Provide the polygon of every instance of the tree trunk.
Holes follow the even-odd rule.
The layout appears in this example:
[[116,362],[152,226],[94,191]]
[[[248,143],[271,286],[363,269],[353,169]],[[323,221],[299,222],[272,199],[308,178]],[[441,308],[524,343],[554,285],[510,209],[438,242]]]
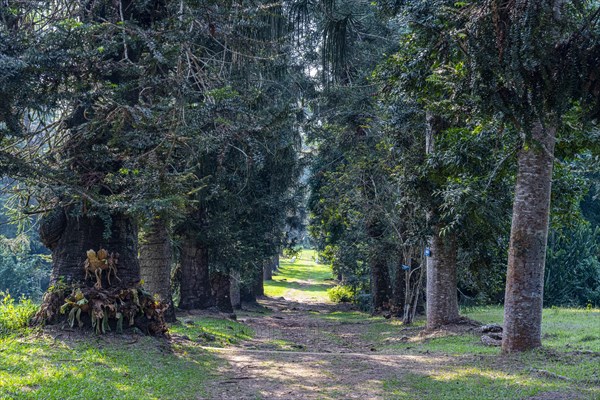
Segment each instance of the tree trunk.
[[183,235],[180,264],[181,264],[181,277],[180,302],[179,307],[183,309],[201,309],[208,308],[214,305],[214,301],[211,292],[211,287],[209,274],[208,249],[204,246],[192,235]]
[[371,288],[373,307],[373,312],[376,313],[389,307],[390,293],[390,281],[387,263],[380,257],[377,255],[371,259]]
[[[110,237],[105,238],[106,225],[100,218],[87,216],[72,217],[68,215],[69,210],[57,209],[41,222],[40,236],[43,242],[52,252],[53,267],[51,277],[51,285],[61,280],[67,283],[84,283],[90,287],[94,285],[96,279],[85,279],[85,271],[83,266],[86,259],[86,251],[91,249],[97,251],[102,248],[111,253],[118,253],[117,275],[119,279],[111,278],[111,286],[130,287],[137,285],[140,280],[140,272],[137,254],[137,228],[132,218],[122,214],[116,214],[110,217]],[[102,274],[102,287],[108,287],[107,274]]]
[[252,291],[255,297],[259,297],[264,296],[264,288],[262,271],[261,271],[257,268],[253,273],[254,279],[252,287]]
[[158,295],[163,303],[169,305],[164,314],[166,322],[176,322],[176,317],[172,299],[171,286],[171,276],[172,250],[168,231],[164,220],[158,218],[151,221],[144,243],[140,243],[140,254],[139,258],[140,268],[140,273],[144,288],[153,295]]
[[214,298],[219,311],[228,313],[232,313],[233,309],[231,300],[230,295],[230,277],[228,273],[220,272],[221,271],[216,271],[211,274],[211,284]]
[[[458,307],[457,284],[456,270],[457,250],[456,240],[452,233],[450,237],[440,237],[441,225],[436,219],[437,208],[433,205],[428,214],[428,221],[433,224],[432,228],[433,232],[429,245],[431,254],[426,260],[426,308],[427,328],[432,329],[456,321],[459,316]],[[442,118],[428,112],[426,116],[427,121],[426,128],[426,154],[432,154],[435,150],[436,136],[447,128],[447,122]]]
[[231,303],[233,308],[238,310],[242,308],[241,302],[240,279],[240,273],[237,271],[231,271],[230,276],[230,295]]
[[541,346],[541,324],[542,316],[544,271],[548,231],[554,148],[556,129],[552,127],[545,130],[541,123],[537,121],[532,130],[532,142],[522,148],[518,156],[518,168],[509,251],[508,267],[505,297],[504,326],[502,348],[504,353],[529,350]]
[[457,247],[455,238],[453,236],[447,237],[440,237],[440,226],[436,225],[433,229],[433,235],[430,241],[430,247],[431,255],[426,258],[427,268],[427,281],[426,286],[427,302],[426,306],[427,322],[427,329],[433,329],[454,322],[459,318],[457,288],[456,266],[457,254]]
[[272,260],[273,259],[268,259],[263,262],[263,281],[267,281],[272,280],[273,265]]

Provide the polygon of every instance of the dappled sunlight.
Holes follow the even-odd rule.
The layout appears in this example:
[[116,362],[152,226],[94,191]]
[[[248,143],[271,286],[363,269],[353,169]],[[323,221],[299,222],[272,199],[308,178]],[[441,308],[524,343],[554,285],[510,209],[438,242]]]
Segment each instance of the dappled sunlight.
[[[183,358],[161,349],[160,339],[141,337],[132,342],[127,336],[119,337],[106,337],[99,343],[92,344],[89,337],[80,336],[60,338],[45,335],[22,339],[0,339],[0,398],[39,398],[38,389],[43,389],[43,399],[79,398],[82,393],[86,393],[86,399],[103,399],[108,398],[131,399],[171,399],[182,398],[173,392],[174,387],[183,394],[187,392],[190,396],[198,391],[189,384],[201,385],[206,379],[206,369],[210,367],[210,361],[205,354],[198,354],[193,361],[189,358]],[[158,372],[166,368],[169,370],[169,374]]]
[[[339,398],[376,399],[385,397],[385,393],[382,389],[386,380],[403,374],[406,369],[432,374],[434,367],[448,361],[445,357],[432,357],[412,355],[379,355],[351,353],[334,354],[306,352],[251,351],[229,349],[215,350],[218,356],[229,363],[234,374],[230,379],[243,381],[243,393],[248,397],[254,393],[269,398],[302,393],[302,397],[307,399],[318,398],[335,399]],[[228,392],[232,396],[237,392],[229,387]]]

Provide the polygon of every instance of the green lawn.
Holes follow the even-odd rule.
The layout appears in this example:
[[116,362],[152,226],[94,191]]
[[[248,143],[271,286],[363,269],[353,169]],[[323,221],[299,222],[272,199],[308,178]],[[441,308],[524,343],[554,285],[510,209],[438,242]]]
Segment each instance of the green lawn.
[[93,337],[76,340],[53,339],[48,336],[31,335],[26,337],[5,337],[0,339],[0,399],[145,399],[170,399],[193,398],[203,394],[203,382],[209,379],[216,366],[215,358],[205,353],[186,346],[170,345],[165,341],[163,346],[157,346],[156,338],[142,337],[129,341],[124,338],[113,338]]
[[309,250],[303,249],[293,263],[290,259],[280,259],[280,269],[273,275],[273,280],[264,282],[265,295],[272,297],[283,297],[289,300],[320,302],[326,303],[330,301],[326,290],[335,285],[331,269],[329,265],[318,264],[313,261],[316,254],[315,250]]

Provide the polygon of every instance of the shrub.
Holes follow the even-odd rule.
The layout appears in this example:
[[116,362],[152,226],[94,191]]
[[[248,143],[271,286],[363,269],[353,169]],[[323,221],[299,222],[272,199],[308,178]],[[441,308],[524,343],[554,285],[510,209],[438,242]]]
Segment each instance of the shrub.
[[327,290],[327,293],[331,301],[338,303],[343,302],[351,302],[355,299],[355,294],[353,290],[350,286],[338,285],[334,287]]
[[15,300],[9,293],[0,292],[0,336],[21,331],[27,328],[30,320],[37,311],[37,307],[31,300],[24,297],[21,297],[18,303]]

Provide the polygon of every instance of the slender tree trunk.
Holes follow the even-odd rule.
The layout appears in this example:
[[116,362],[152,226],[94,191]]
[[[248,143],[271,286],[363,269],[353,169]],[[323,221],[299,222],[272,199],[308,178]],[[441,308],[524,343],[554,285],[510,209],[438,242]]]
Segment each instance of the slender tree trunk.
[[[87,216],[72,217],[68,215],[68,210],[58,209],[42,222],[40,229],[40,236],[44,244],[52,250],[53,267],[51,277],[51,284],[57,283],[60,279],[67,283],[85,282],[90,287],[94,285],[96,279],[85,279],[85,271],[83,265],[86,259],[86,251],[91,249],[96,251],[103,248],[110,253],[118,253],[117,275],[120,280],[112,278],[110,286],[131,287],[137,285],[140,280],[140,272],[137,254],[137,228],[132,218],[122,214],[111,215],[110,236],[105,239],[106,225],[100,218]],[[102,274],[102,287],[109,287],[106,274]]]
[[231,271],[230,276],[230,295],[231,303],[233,308],[238,310],[242,308],[241,300],[240,281],[240,273],[237,271]]
[[456,239],[452,236],[448,237],[440,237],[440,226],[434,226],[433,236],[430,241],[430,248],[431,254],[427,259],[427,281],[426,285],[427,302],[426,306],[427,320],[427,329],[433,329],[454,322],[459,318],[458,305],[456,269],[457,251]]
[[502,349],[504,353],[529,350],[541,346],[541,329],[543,298],[543,286],[546,250],[548,231],[554,148],[556,127],[545,128],[538,121],[532,129],[532,143],[522,148],[518,156],[518,168],[509,251],[508,267],[505,297],[504,326]]
[[180,302],[179,307],[183,309],[201,309],[208,308],[214,305],[214,301],[211,292],[211,287],[209,274],[208,249],[204,246],[192,235],[185,234],[183,238],[180,263],[181,265],[181,275]]
[[176,317],[172,298],[171,287],[171,277],[172,249],[167,227],[163,219],[154,219],[150,224],[144,243],[140,243],[140,254],[139,258],[140,268],[140,273],[144,288],[153,295],[157,294],[160,298],[168,307],[165,311],[164,315],[167,322],[176,322]]
[[228,313],[232,313],[233,309],[231,300],[230,295],[230,277],[228,273],[220,272],[221,271],[216,271],[211,274],[211,284],[214,298],[219,311]]

